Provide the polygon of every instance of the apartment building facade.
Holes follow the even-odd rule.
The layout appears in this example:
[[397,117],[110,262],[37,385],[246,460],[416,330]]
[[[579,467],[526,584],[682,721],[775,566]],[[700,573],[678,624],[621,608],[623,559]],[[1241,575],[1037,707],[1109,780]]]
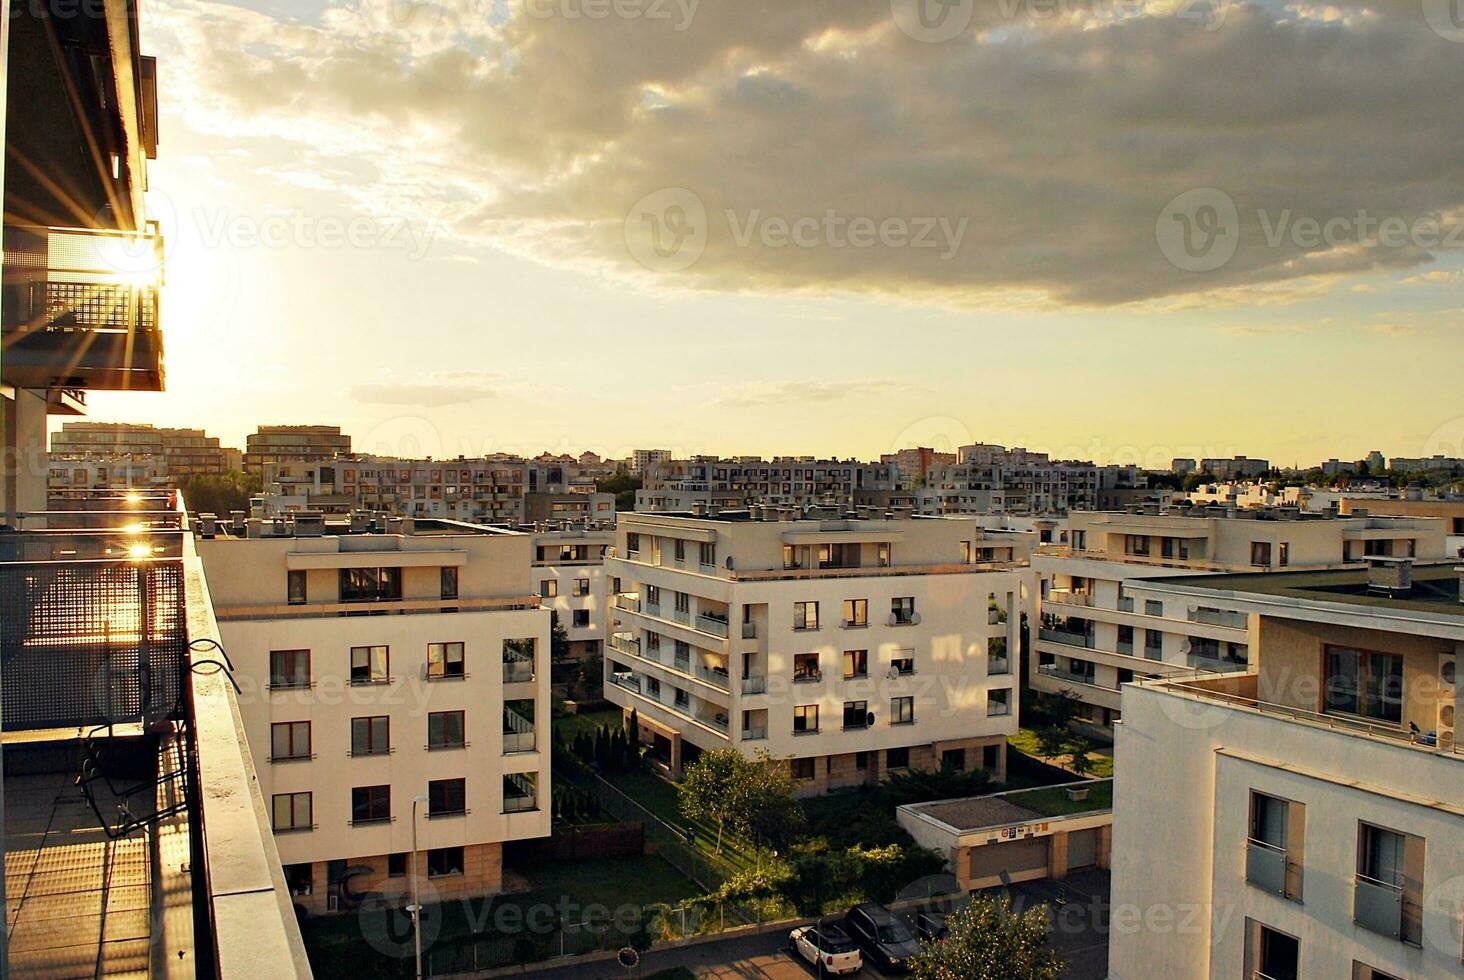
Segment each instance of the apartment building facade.
[[989,444],[975,444],[959,448],[959,460],[953,464],[937,465],[930,469],[926,487],[917,495],[920,514],[1006,513],[1027,515],[1058,514],[1096,507],[1104,469],[1090,462],[1052,460],[1046,453]]
[[1444,534],[1439,521],[1421,518],[1362,517],[1338,518],[1304,513],[1295,508],[1240,511],[1233,508],[1177,508],[1166,513],[1081,513],[1068,515],[1068,544],[1039,547],[1031,563],[1040,582],[1030,686],[1036,691],[1076,698],[1077,722],[1109,737],[1120,714],[1120,687],[1138,679],[1201,671],[1244,670],[1250,659],[1247,619],[1234,611],[1154,599],[1139,602],[1130,586],[1142,580],[1236,571],[1358,567],[1371,556],[1438,560],[1445,557]]
[[574,528],[533,532],[532,587],[544,606],[552,611],[565,632],[567,647],[562,651],[553,651],[554,662],[590,662],[597,671],[605,640],[611,593],[605,567],[606,554],[615,544],[615,526],[613,520]]
[[749,457],[731,459],[712,456],[698,456],[685,460],[664,460],[648,465],[643,475],[643,490],[649,495],[658,491],[688,491],[697,493],[738,494],[746,504],[778,506],[813,506],[888,505],[888,494],[911,491],[897,463],[871,463],[854,460],[822,460],[811,457],[779,457],[770,461]]
[[1400,591],[1396,567],[1375,558],[1386,595],[1369,586],[1369,570],[1232,575],[1155,581],[1136,586],[1138,599],[1226,607],[1251,618],[1252,671],[1185,681],[1146,681],[1125,687],[1117,747],[1112,864],[1112,909],[1135,926],[1110,933],[1109,975],[1117,980],[1229,977],[1380,980],[1454,977],[1464,972],[1464,759],[1457,737],[1458,663],[1464,656],[1464,615],[1456,563],[1412,566],[1410,590]]
[[75,460],[134,458],[151,458],[171,478],[181,482],[193,476],[220,476],[239,469],[242,465],[242,457],[238,450],[221,446],[219,438],[210,436],[202,429],[155,427],[151,425],[128,423],[67,422],[49,438],[51,456]]
[[349,911],[370,891],[404,895],[415,839],[419,871],[436,899],[495,894],[503,887],[503,842],[547,835],[550,809],[549,674],[550,615],[531,591],[532,536],[444,522],[401,519],[364,528],[302,515],[294,521],[250,520],[242,537],[222,525],[199,543],[225,646],[242,689],[241,712],[285,872],[297,904],[312,912]]
[[351,451],[351,437],[341,432],[339,426],[311,425],[263,425],[246,437],[243,465],[246,472],[263,477],[268,464],[329,460],[339,455],[349,455]]
[[635,475],[643,475],[652,467],[658,464],[669,461],[674,457],[670,449],[637,449],[632,452],[630,460],[629,472]]
[[618,586],[605,662],[607,698],[639,718],[642,737],[676,774],[700,751],[731,747],[788,759],[802,794],[877,780],[890,771],[947,766],[1005,774],[1005,741],[1018,725],[1014,661],[1027,536],[982,529],[976,521],[960,519],[751,519],[748,512],[716,515],[621,514],[607,573]]
[[1201,460],[1201,470],[1221,480],[1235,480],[1259,477],[1271,469],[1270,462],[1264,459],[1251,458],[1241,455],[1228,458],[1205,458]]

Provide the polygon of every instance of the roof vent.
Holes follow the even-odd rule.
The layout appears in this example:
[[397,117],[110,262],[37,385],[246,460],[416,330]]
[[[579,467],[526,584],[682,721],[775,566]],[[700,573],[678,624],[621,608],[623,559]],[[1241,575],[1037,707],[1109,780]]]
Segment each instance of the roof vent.
[[1370,593],[1397,598],[1407,596],[1411,590],[1413,560],[1409,558],[1398,558],[1383,556],[1371,556],[1367,558],[1368,568],[1368,589]]
[[322,512],[302,510],[295,514],[295,536],[300,537],[321,537],[324,533],[324,516]]

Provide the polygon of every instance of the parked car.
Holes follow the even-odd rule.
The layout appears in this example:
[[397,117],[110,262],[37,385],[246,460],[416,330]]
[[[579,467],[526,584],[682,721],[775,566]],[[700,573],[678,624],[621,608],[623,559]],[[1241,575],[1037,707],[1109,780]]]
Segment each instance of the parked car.
[[904,920],[921,940],[926,942],[943,940],[950,934],[946,922],[947,916],[946,912],[936,911],[913,910],[903,914]]
[[815,926],[804,926],[793,929],[789,936],[789,947],[791,952],[816,967],[824,974],[856,974],[863,969],[863,958],[858,947],[844,930],[835,924],[823,924]]
[[922,951],[921,944],[909,926],[884,906],[874,903],[864,903],[853,908],[847,913],[844,923],[845,929],[873,963],[885,972],[903,972],[908,969],[910,959]]

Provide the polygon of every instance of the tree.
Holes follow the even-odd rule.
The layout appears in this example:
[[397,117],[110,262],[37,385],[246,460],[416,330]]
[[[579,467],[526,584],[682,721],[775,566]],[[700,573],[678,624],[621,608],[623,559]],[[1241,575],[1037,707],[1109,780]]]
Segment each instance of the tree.
[[1073,745],[1071,751],[1070,769],[1079,776],[1086,776],[1093,771],[1094,763],[1089,753],[1092,747],[1090,742],[1086,739],[1078,739]]
[[746,826],[748,808],[758,776],[753,762],[734,749],[721,749],[704,753],[686,769],[683,780],[678,786],[679,805],[683,814],[690,819],[715,822],[717,826],[715,852],[721,854],[724,830],[730,824],[735,832]]
[[236,471],[225,475],[195,475],[183,482],[180,488],[189,514],[211,513],[225,518],[234,510],[249,512],[249,497],[260,492],[262,484],[260,477]]
[[551,611],[551,659],[556,662],[569,659],[569,639],[567,630],[560,620],[557,611]]
[[1067,743],[1067,733],[1066,729],[1057,725],[1052,725],[1042,728],[1038,733],[1039,752],[1044,759],[1051,760],[1063,754]]
[[925,944],[921,953],[912,959],[910,975],[914,980],[1057,980],[1066,965],[1049,944],[1049,920],[1045,905],[1039,905],[1017,915],[1006,897],[998,899],[977,895],[967,908],[951,915],[947,921],[950,936],[945,940]]

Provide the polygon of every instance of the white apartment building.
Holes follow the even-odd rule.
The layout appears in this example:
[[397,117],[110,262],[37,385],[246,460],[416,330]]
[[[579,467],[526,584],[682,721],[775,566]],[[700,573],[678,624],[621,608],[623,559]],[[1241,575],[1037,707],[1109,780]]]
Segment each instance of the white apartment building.
[[642,736],[675,774],[698,752],[732,746],[788,758],[803,793],[877,780],[890,770],[951,766],[1005,775],[1005,741],[1017,729],[1015,651],[1028,536],[984,529],[969,519],[753,519],[748,512],[715,515],[622,514],[607,571],[620,585],[606,665],[606,697],[638,717]]
[[1064,514],[1071,510],[1092,509],[1098,505],[1098,494],[1104,483],[1117,487],[1123,475],[1132,484],[1136,472],[1131,468],[1105,468],[1090,462],[1050,460],[1049,454],[989,444],[961,446],[957,463],[931,466],[925,487],[917,496],[919,512],[926,514],[1003,513],[1028,514]]
[[1195,603],[1136,598],[1130,586],[1140,580],[1241,571],[1356,566],[1370,556],[1442,559],[1445,555],[1443,522],[1424,518],[1374,517],[1337,518],[1304,513],[1294,508],[1243,511],[1216,507],[1176,509],[1166,513],[1075,513],[1068,517],[1068,545],[1040,546],[1031,563],[1041,581],[1031,683],[1033,690],[1078,698],[1078,719],[1107,736],[1120,715],[1120,686],[1135,680],[1196,670],[1221,671],[1243,669],[1250,659],[1246,617]]
[[632,451],[629,472],[637,475],[644,474],[652,465],[671,460],[673,455],[670,449],[637,449]]
[[552,611],[565,629],[569,647],[565,660],[597,659],[603,650],[611,594],[605,568],[605,555],[615,542],[615,525],[614,521],[562,530],[533,532],[532,587],[544,606]]
[[1145,681],[1124,688],[1115,784],[1109,976],[1114,980],[1256,978],[1280,980],[1426,980],[1464,975],[1464,754],[1457,739],[1458,665],[1464,657],[1464,607],[1460,600],[1460,568],[1453,562],[1428,566],[1374,559],[1386,597],[1368,588],[1369,570],[1229,575],[1155,581],[1136,586],[1137,600],[1226,608],[1248,617],[1255,662],[1249,672],[1188,681]]
[[[686,460],[663,460],[648,466],[643,475],[647,500],[657,491],[684,491],[696,493],[737,494],[748,504],[779,506],[888,506],[913,507],[914,498],[898,464],[806,457],[777,457],[770,461],[755,457],[725,458],[713,456],[696,456]],[[643,496],[637,493],[638,511]]]
[[231,526],[205,527],[198,545],[233,675],[241,687],[240,710],[287,878],[299,904],[313,912],[350,909],[370,890],[403,895],[415,839],[421,874],[437,899],[498,893],[503,887],[502,846],[505,841],[545,836],[550,830],[549,649],[550,615],[531,592],[532,536],[447,522],[394,519],[388,525],[336,524],[302,516],[294,521],[249,521],[243,537]]

